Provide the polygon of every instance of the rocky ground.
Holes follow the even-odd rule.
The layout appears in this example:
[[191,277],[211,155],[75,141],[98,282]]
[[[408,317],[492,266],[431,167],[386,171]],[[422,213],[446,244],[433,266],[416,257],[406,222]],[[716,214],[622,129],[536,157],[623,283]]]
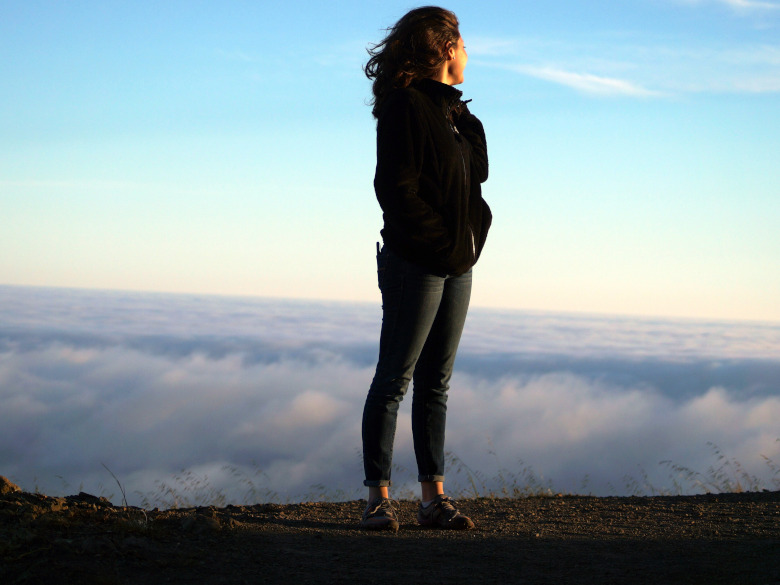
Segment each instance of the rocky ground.
[[366,502],[212,507],[158,511],[113,506],[109,501],[86,494],[59,498],[21,492],[0,479],[0,584],[112,584],[375,583],[380,584],[523,583],[530,584],[677,583],[773,585],[780,583],[780,492],[641,498],[556,497],[517,499],[476,499],[459,501],[459,507],[475,521],[477,529],[466,532],[427,530],[415,526],[415,502],[401,502],[401,529],[397,534],[360,532],[356,524]]

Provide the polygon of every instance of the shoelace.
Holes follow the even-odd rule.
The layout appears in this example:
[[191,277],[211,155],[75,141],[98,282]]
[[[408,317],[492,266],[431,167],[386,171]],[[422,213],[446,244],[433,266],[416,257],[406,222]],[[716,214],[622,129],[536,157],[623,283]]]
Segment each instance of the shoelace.
[[395,500],[388,498],[383,498],[369,511],[368,515],[373,515],[380,511],[390,511],[393,515],[397,514],[397,510],[401,505]]
[[454,501],[450,498],[445,496],[438,501],[435,505],[440,508],[447,518],[451,518],[459,514]]

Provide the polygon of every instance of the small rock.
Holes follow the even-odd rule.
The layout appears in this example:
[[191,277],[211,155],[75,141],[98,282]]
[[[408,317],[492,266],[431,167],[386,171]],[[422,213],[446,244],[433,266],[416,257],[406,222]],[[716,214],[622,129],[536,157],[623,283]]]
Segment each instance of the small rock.
[[200,534],[208,532],[216,532],[221,529],[221,525],[218,519],[199,514],[194,515],[189,515],[182,520],[181,526],[184,531]]
[[20,492],[21,488],[3,476],[0,476],[0,495],[10,494],[11,493]]
[[68,509],[67,500],[64,498],[54,498],[52,502],[50,507],[50,511],[55,512],[59,512]]
[[68,496],[65,500],[87,505],[87,507],[90,507],[95,510],[99,508],[105,508],[112,507],[111,503],[107,498],[95,496],[81,491],[77,496]]

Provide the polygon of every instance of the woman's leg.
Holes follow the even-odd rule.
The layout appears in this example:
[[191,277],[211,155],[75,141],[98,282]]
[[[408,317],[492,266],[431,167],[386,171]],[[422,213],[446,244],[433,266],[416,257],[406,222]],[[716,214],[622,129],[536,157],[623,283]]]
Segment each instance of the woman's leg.
[[414,373],[414,394],[412,410],[413,434],[423,501],[418,508],[417,521],[422,526],[447,529],[464,530],[475,528],[472,520],[459,512],[454,501],[444,495],[444,447],[447,393],[457,350],[469,305],[471,288],[471,271],[462,276],[446,279],[440,307]]
[[423,483],[423,500],[431,500],[426,496],[441,494],[444,477],[444,448],[447,404],[447,394],[459,343],[465,322],[471,295],[472,275],[470,271],[461,276],[446,278],[439,308],[413,375],[414,385],[412,412],[412,426],[415,452],[418,466],[418,480]]
[[383,317],[378,364],[365,404],[362,423],[363,453],[365,476],[364,484],[370,488],[389,486],[398,407],[406,392],[419,358],[438,313],[444,289],[444,278],[427,273],[423,268],[402,259],[385,249],[380,255],[380,269],[383,262],[385,267],[380,280],[383,303]]

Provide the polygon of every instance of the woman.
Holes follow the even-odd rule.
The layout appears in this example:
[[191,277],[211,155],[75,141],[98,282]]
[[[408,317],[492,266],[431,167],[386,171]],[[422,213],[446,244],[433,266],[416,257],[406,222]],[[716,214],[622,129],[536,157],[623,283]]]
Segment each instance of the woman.
[[473,528],[473,521],[458,512],[453,501],[444,494],[444,443],[447,391],[470,299],[472,271],[484,244],[491,221],[490,209],[481,197],[481,183],[486,181],[489,167],[483,125],[469,111],[455,85],[463,83],[467,57],[455,14],[437,7],[423,7],[407,13],[370,52],[365,74],[373,81],[373,114],[377,119],[377,163],[374,187],[384,216],[383,245],[377,256],[383,315],[378,364],[365,404],[362,425],[365,484],[369,489],[368,504],[360,523],[363,528],[394,531],[399,528],[394,503],[389,497],[391,462],[399,403],[413,380],[412,430],[422,498],[417,517],[422,526],[461,529]]

